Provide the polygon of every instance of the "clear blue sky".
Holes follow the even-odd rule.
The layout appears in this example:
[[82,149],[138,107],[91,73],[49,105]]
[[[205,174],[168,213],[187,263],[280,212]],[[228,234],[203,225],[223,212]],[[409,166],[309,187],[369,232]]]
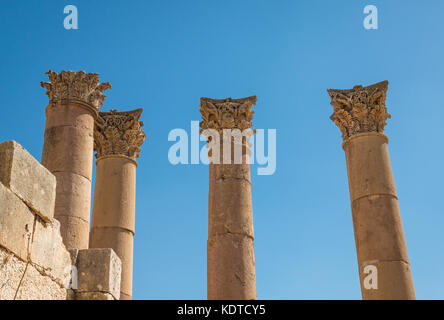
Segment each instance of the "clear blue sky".
[[[357,84],[369,85],[386,79],[390,81],[386,105],[392,116],[386,127],[390,153],[417,297],[421,299],[444,299],[444,201],[444,153],[443,149],[444,87],[444,2],[440,0],[415,1],[235,0],[200,0],[178,1],[160,0],[30,1],[1,1],[0,36],[3,44],[0,53],[2,111],[0,141],[15,139],[40,160],[41,155],[47,98],[39,83],[47,70],[82,70],[100,73],[101,80],[112,82],[103,110],[145,108],[142,117],[147,135],[138,166],[135,251],[134,262],[134,299],[206,299],[206,264],[208,167],[204,165],[172,166],[168,160],[168,132],[176,127],[189,130],[190,120],[200,120],[199,98],[203,96],[216,98],[258,96],[254,124],[256,128],[277,128],[277,172],[271,176],[258,176],[252,166],[252,185],[258,298],[263,299],[361,299],[344,154],[339,130],[329,118],[332,112],[326,88],[350,88]],[[363,29],[363,7],[372,3],[379,8],[379,30]],[[69,4],[75,4],[79,11],[79,30],[65,30],[63,8]]]

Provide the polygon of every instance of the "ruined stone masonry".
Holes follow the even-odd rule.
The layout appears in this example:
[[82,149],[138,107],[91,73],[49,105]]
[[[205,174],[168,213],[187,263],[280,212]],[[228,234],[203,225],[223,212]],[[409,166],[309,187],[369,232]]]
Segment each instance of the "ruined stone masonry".
[[21,146],[13,141],[0,143],[0,300],[54,300],[77,299],[119,299],[120,290],[121,262],[112,249],[89,249],[78,250],[74,256],[68,251],[63,243],[60,231],[60,223],[53,217],[56,193],[56,178]]
[[[389,115],[385,104],[388,82],[384,81],[367,87],[357,86],[350,90],[328,90],[334,111],[331,118],[340,129],[344,140],[343,145],[346,156],[350,196],[362,294],[363,299],[415,299],[415,295],[407,251],[399,209],[397,196],[387,147],[388,139],[384,134],[384,128]],[[377,271],[377,289],[366,288],[365,279],[368,274],[364,269],[368,266],[375,266]]]
[[0,272],[0,299],[16,299],[20,300],[29,299],[65,299],[67,292],[65,287],[69,282],[71,270],[71,264],[70,255],[63,244],[59,229],[60,225],[57,220],[53,219],[56,190],[56,178],[36,160],[22,147],[14,141],[0,143]]
[[121,259],[108,243],[100,248],[88,249],[91,188],[95,122],[99,115],[99,107],[104,103],[105,95],[101,92],[112,87],[108,82],[100,84],[98,74],[72,71],[63,71],[58,74],[50,70],[47,74],[50,82],[41,82],[49,98],[49,103],[46,109],[46,122],[42,160],[42,165],[14,141],[0,143],[0,299],[39,299],[116,300],[120,299],[122,267]]
[[[219,145],[214,145],[210,150],[209,157],[213,157],[216,150],[220,157],[219,162],[210,159],[209,172],[208,240],[207,245],[207,298],[213,300],[247,300],[256,299],[256,284],[254,250],[253,214],[252,208],[250,170],[249,161],[250,151],[248,145],[248,136],[253,133],[252,129],[243,139],[222,138]],[[242,99],[229,99],[220,100],[205,98],[201,98],[200,110],[203,120],[200,125],[202,134],[209,134],[209,143],[214,142],[210,130],[216,130],[221,136],[224,129],[250,130],[254,113],[250,108],[256,104],[256,96]],[[239,165],[234,162],[234,151],[236,142],[240,144],[242,161]],[[231,151],[228,163],[223,154],[226,147]]]
[[[75,71],[47,72],[50,81],[41,84],[49,98],[41,164],[15,141],[0,142],[0,300],[11,299],[107,300],[132,299],[133,253],[135,226],[136,176],[137,160],[146,137],[141,119],[142,110],[100,112],[105,98],[103,91],[112,87],[109,83],[100,83],[98,74]],[[334,111],[331,118],[341,131],[346,158],[351,205],[362,295],[363,299],[416,299],[389,156],[384,128],[389,115],[385,103],[388,81],[366,87],[357,86],[349,90],[328,89]],[[207,136],[209,168],[207,266],[207,298],[214,300],[248,300],[257,298],[250,168],[250,138],[255,132],[252,121],[257,97],[253,96],[241,99],[221,99],[201,98],[200,111],[202,118],[200,134]],[[96,151],[96,174],[91,226],[90,222],[93,152]],[[366,285],[369,266],[377,269],[377,290]]]

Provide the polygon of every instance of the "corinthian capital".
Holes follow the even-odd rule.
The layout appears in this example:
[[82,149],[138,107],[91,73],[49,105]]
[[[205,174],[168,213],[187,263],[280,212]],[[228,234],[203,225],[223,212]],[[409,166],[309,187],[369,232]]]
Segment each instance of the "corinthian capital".
[[223,129],[238,129],[242,131],[251,128],[254,111],[251,110],[251,107],[256,104],[257,96],[252,96],[241,99],[234,99],[230,98],[224,99],[219,99],[201,98],[200,111],[203,121],[200,122],[201,132],[202,132],[206,129],[213,129],[221,133]]
[[100,158],[104,156],[113,155],[118,155],[130,157],[134,159],[138,158],[141,150],[140,146],[142,145],[146,137],[146,136],[142,129],[143,122],[139,120],[142,113],[143,109],[137,109],[132,111],[120,112],[113,110],[109,112],[99,112],[99,116],[95,123],[94,138],[94,149],[96,152],[96,158]]
[[388,85],[388,81],[384,81],[370,86],[364,87],[360,85],[355,86],[353,89],[345,90],[327,89],[331,99],[331,104],[334,108],[334,112],[330,118],[341,130],[343,139],[345,140],[356,134],[362,133],[373,132],[384,133],[384,128],[386,124],[386,120],[391,117],[386,108],[385,102]]
[[98,110],[100,106],[102,106],[106,96],[101,92],[111,88],[110,82],[103,83],[99,83],[98,73],[86,73],[83,71],[62,71],[58,74],[50,69],[46,74],[48,75],[50,82],[41,81],[41,86],[47,89],[46,93],[49,98],[51,104],[63,100],[78,100],[91,105]]

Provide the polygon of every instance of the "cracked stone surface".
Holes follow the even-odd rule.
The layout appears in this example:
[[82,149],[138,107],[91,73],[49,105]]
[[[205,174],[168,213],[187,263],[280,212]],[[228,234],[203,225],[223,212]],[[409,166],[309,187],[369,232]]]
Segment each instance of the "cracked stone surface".
[[19,287],[20,282],[25,272],[26,265],[27,263],[20,260],[16,257],[10,252],[3,248],[0,248],[0,300],[13,300],[17,291]]
[[66,298],[67,291],[49,277],[41,274],[39,271],[28,262],[25,262],[19,259],[10,252],[3,248],[0,248],[0,300],[65,300]]

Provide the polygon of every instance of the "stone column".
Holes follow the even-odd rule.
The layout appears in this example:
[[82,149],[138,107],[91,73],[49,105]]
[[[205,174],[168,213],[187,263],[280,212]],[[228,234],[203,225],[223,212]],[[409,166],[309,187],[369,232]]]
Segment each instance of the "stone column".
[[343,146],[346,156],[350,196],[362,294],[363,299],[415,299],[414,289],[398,204],[398,200],[387,148],[388,139],[384,134],[386,119],[390,118],[385,103],[388,82],[384,81],[367,87],[357,86],[350,90],[328,90],[334,111],[331,118],[342,132]]
[[51,70],[47,72],[50,82],[41,82],[42,87],[47,89],[46,93],[49,98],[49,104],[46,109],[46,121],[42,159],[42,164],[55,175],[57,181],[55,211],[55,218],[61,222],[61,232],[64,243],[68,249],[74,248],[83,249],[88,249],[90,212],[91,189],[93,150],[93,138],[94,122],[97,117],[99,108],[103,103],[105,95],[101,92],[112,87],[109,83],[99,83],[98,74],[72,71],[63,71],[59,74]]
[[96,172],[92,222],[90,238],[90,248],[113,248],[122,261],[122,277],[120,299],[125,300],[131,299],[132,295],[133,261],[133,239],[135,231],[135,196],[137,159],[141,150],[140,148],[146,137],[142,130],[143,122],[139,121],[143,109],[139,109],[122,113],[114,110],[110,112],[100,112],[94,132],[94,147],[96,152]]
[[[202,115],[201,134],[207,136],[210,149],[209,154],[209,217],[207,251],[207,297],[211,300],[243,300],[256,299],[256,288],[253,221],[249,159],[250,153],[248,140],[255,131],[251,129],[253,116],[252,106],[256,104],[256,96],[242,99],[230,99],[220,100],[205,98],[201,98],[200,111]],[[243,134],[231,137],[225,133],[237,129]]]

